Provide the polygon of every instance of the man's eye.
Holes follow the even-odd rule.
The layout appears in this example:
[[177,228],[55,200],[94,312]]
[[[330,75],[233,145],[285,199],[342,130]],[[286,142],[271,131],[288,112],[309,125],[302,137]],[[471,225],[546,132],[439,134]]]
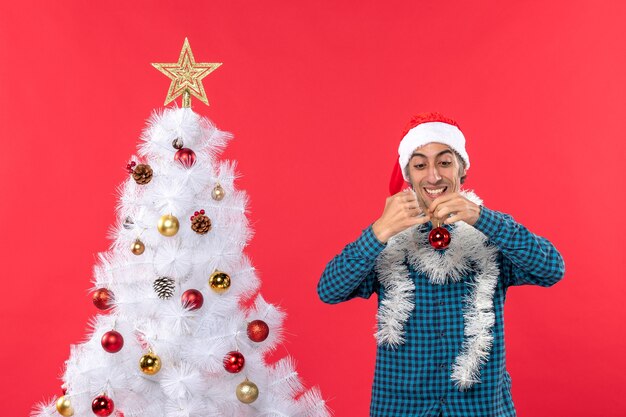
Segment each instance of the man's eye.
[[426,164],[418,164],[414,165],[414,169],[415,168],[419,170],[424,169],[425,165]]
[[442,161],[440,162],[442,166],[446,167],[452,164],[452,162],[450,161]]

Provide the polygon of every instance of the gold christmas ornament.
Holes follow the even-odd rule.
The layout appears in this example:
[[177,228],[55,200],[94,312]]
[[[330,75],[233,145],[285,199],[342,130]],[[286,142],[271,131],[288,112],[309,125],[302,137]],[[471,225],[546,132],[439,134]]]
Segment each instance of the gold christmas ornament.
[[259,392],[257,385],[250,381],[246,379],[246,380],[238,385],[236,391],[236,395],[239,401],[246,404],[250,404],[258,398]]
[[138,239],[136,239],[132,245],[131,249],[132,253],[136,255],[140,255],[144,253],[145,249],[145,245]]
[[142,372],[148,375],[154,375],[160,371],[161,367],[161,361],[159,357],[155,354],[150,352],[141,357],[139,362],[139,366]]
[[174,216],[170,214],[165,214],[159,219],[157,227],[159,232],[163,235],[169,237],[176,235],[179,229],[180,225],[178,219]]
[[212,290],[219,294],[223,293],[230,287],[231,281],[230,276],[223,272],[219,271],[215,271],[209,278],[209,284]]
[[151,63],[155,68],[172,80],[165,101],[165,105],[176,99],[178,96],[183,95],[183,107],[190,107],[190,95],[194,96],[207,105],[209,105],[204,88],[202,83],[202,79],[219,67],[222,63],[196,63],[187,38],[186,37],[177,63]]
[[74,412],[74,411],[69,399],[66,395],[59,397],[56,403],[56,408],[59,414],[64,417],[68,417],[73,416]]
[[221,201],[224,198],[225,194],[225,190],[223,189],[219,183],[214,187],[214,189],[212,191],[212,198],[217,201]]

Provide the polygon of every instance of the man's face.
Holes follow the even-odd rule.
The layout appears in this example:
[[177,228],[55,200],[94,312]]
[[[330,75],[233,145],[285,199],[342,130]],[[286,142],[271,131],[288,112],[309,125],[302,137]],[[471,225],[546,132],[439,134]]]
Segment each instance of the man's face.
[[447,145],[434,142],[421,146],[414,151],[407,167],[409,175],[410,181],[422,205],[427,208],[437,198],[443,195],[456,192],[460,189],[460,178],[465,173],[459,160],[451,148]]

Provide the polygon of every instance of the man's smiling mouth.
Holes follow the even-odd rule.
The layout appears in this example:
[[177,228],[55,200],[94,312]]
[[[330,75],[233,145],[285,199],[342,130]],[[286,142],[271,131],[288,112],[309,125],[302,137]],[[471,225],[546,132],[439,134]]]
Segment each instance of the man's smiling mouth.
[[423,187],[424,190],[428,196],[432,198],[436,198],[443,194],[447,190],[448,186],[443,186],[445,187],[433,188],[427,188]]

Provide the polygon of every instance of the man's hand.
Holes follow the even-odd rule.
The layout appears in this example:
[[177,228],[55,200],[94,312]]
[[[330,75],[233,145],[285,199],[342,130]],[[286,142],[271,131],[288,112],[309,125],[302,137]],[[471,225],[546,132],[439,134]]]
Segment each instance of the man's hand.
[[438,198],[434,200],[428,209],[428,213],[433,220],[433,224],[451,224],[459,221],[463,221],[470,225],[474,225],[478,219],[480,214],[480,206],[472,202],[458,193],[452,193]]
[[427,223],[431,218],[427,215],[422,215],[424,212],[419,203],[414,192],[410,190],[404,190],[396,194],[387,198],[382,216],[372,225],[373,232],[380,242],[385,243],[393,236],[414,225]]

